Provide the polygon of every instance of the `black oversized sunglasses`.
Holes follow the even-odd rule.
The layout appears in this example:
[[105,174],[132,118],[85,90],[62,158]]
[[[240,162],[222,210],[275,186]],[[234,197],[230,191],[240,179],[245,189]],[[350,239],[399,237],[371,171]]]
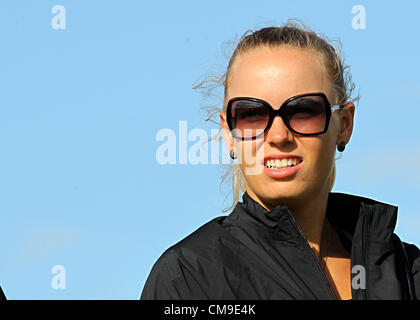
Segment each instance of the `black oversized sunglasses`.
[[227,106],[227,123],[231,132],[233,137],[242,140],[248,140],[255,139],[262,136],[269,130],[276,115],[279,115],[288,129],[296,134],[305,135],[316,135],[325,133],[328,129],[329,122],[332,112],[342,109],[343,105],[331,105],[324,93],[307,93],[294,96],[286,100],[277,111],[270,104],[263,100],[255,98],[245,97],[236,97],[229,100]]

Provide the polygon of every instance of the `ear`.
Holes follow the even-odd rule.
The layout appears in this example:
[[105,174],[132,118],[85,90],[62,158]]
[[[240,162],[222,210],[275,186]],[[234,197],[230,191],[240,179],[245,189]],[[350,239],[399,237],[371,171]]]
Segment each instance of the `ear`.
[[349,141],[352,134],[354,121],[355,106],[352,102],[348,102],[344,107],[339,113],[340,120],[337,144],[343,141],[347,144]]
[[226,113],[224,112],[220,112],[220,122],[223,135],[228,151],[232,150],[234,147],[234,143],[233,138],[230,132],[229,128],[227,124],[226,117]]

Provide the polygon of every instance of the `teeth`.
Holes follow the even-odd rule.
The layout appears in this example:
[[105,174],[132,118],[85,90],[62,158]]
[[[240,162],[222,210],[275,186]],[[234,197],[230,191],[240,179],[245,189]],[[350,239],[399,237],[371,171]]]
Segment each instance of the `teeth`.
[[265,165],[267,168],[271,168],[280,169],[282,168],[294,166],[301,162],[301,160],[297,158],[289,158],[287,159],[282,159],[270,160],[266,161]]

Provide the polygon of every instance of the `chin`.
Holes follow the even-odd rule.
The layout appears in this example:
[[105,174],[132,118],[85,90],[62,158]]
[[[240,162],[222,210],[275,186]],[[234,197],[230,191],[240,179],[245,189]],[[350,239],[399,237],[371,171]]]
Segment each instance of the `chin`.
[[258,192],[253,192],[260,200],[260,201],[273,208],[280,205],[286,205],[297,200],[302,199],[302,196],[305,194],[303,189],[296,186],[292,186],[290,183],[285,185],[274,185],[270,187],[270,185],[266,185],[258,187]]

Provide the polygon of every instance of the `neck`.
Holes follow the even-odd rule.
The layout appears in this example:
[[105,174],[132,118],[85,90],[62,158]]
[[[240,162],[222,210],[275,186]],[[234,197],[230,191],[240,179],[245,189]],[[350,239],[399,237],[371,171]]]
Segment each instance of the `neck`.
[[[326,188],[318,192],[310,195],[304,199],[300,199],[296,201],[292,201],[282,202],[281,205],[286,205],[292,213],[296,221],[303,233],[308,243],[313,250],[317,258],[319,258],[320,252],[320,248],[324,246],[328,240],[328,236],[327,233],[329,229],[326,226],[326,220],[325,218],[329,192]],[[269,211],[275,207],[268,205],[259,199],[254,193],[249,194],[258,202]]]
[[328,199],[328,193],[324,193],[313,196],[308,199],[302,200],[295,206],[291,205],[289,208],[291,211],[296,221],[300,227],[307,240],[316,243],[320,243],[321,236],[325,218]]

